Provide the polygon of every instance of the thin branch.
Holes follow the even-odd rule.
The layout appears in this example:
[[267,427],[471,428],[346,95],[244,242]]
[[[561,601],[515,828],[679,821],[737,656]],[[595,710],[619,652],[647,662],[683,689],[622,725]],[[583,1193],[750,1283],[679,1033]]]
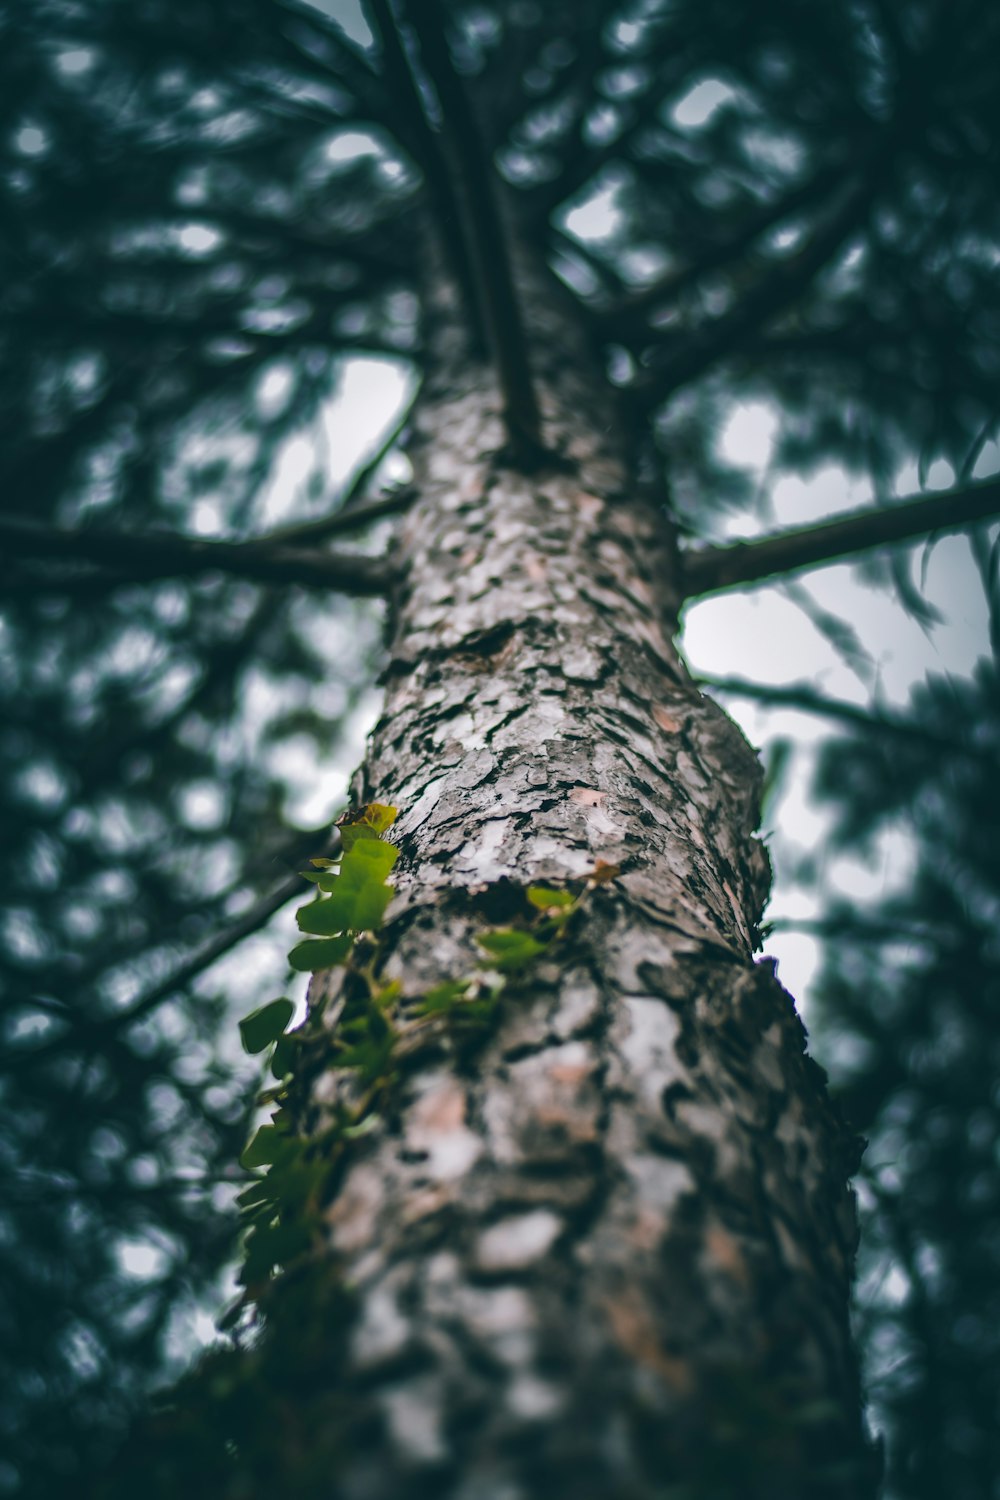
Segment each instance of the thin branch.
[[673,391],[700,375],[721,357],[735,352],[744,340],[799,299],[822,269],[836,256],[864,221],[872,201],[880,174],[872,171],[846,194],[838,210],[818,229],[794,255],[776,261],[730,309],[703,327],[671,353],[664,347],[658,359],[638,385],[648,406],[660,405]]
[[[10,1055],[4,1066],[32,1065],[83,1041],[99,1046],[108,1037],[148,1015],[185,988],[243,940],[265,926],[272,916],[294,898],[303,894],[303,878],[297,874],[288,877],[271,891],[254,902],[243,915],[207,941],[160,981],[153,985],[128,1007],[104,1018],[80,1023],[76,1033],[63,1034],[29,1048],[18,1049]],[[319,855],[333,854],[338,841],[327,828],[312,842]],[[62,1001],[57,1012],[64,1019],[70,1015],[69,1007]],[[307,847],[306,836],[299,834],[295,841],[295,848]]]
[[494,168],[483,147],[479,129],[462,81],[453,66],[445,35],[445,20],[438,0],[418,0],[411,8],[410,20],[419,43],[422,59],[439,101],[454,168],[454,176],[468,250],[504,402],[504,417],[511,445],[525,463],[536,463],[543,450],[540,415],[534,390],[520,303],[515,287],[508,240],[494,192]]
[[802,933],[821,938],[849,939],[853,942],[877,944],[886,943],[896,944],[902,941],[951,945],[955,937],[944,924],[920,923],[907,926],[895,913],[884,921],[876,917],[860,916],[854,910],[838,915],[809,918],[775,917],[766,924],[772,933]]
[[8,556],[84,560],[109,570],[110,586],[133,581],[221,572],[272,583],[293,583],[362,597],[383,596],[391,586],[392,574],[384,559],[357,554],[313,552],[256,541],[238,542],[206,540],[165,533],[134,535],[96,530],[51,528],[19,519],[0,518],[0,542],[7,546]]
[[807,683],[775,685],[734,677],[699,676],[695,680],[698,686],[709,690],[747,698],[772,708],[787,708],[831,719],[868,733],[880,734],[924,745],[934,750],[963,755],[988,755],[992,761],[995,754],[993,749],[968,743],[897,715],[890,715],[839,699],[828,698]]
[[821,565],[876,548],[897,545],[934,532],[954,532],[1000,515],[1000,476],[929,496],[917,495],[877,508],[867,508],[819,525],[794,529],[748,542],[694,549],[682,554],[683,591],[688,600]]
[[267,543],[283,543],[289,541],[317,541],[355,533],[380,520],[400,514],[411,506],[418,492],[413,485],[401,485],[378,499],[352,506],[346,502],[332,514],[278,529],[268,534]]
[[363,502],[363,497],[376,472],[408,422],[412,408],[412,401],[406,403],[368,460],[355,474],[346,492],[341,498],[335,511],[325,516],[275,529],[264,540],[270,545],[293,542],[326,540],[334,536],[353,533],[380,519],[397,514],[406,509],[415,497],[413,486],[398,487],[376,500]]
[[[197,977],[244,939],[256,932],[278,911],[296,896],[303,894],[303,878],[293,874],[268,894],[254,903],[243,916],[205,943],[163,980],[152,987],[130,1006],[109,1019],[106,1024],[117,1030],[147,1015],[176,993],[185,988]],[[333,847],[328,838],[326,847]]]
[[665,274],[649,284],[620,298],[597,314],[611,336],[619,336],[623,326],[632,327],[648,314],[673,301],[689,286],[710,271],[716,270],[741,256],[761,235],[835,186],[844,176],[843,164],[827,164],[808,179],[792,188],[784,196],[751,210],[730,238],[704,249],[694,262]]
[[423,174],[435,208],[435,218],[442,244],[459,288],[468,320],[467,327],[473,354],[479,358],[485,355],[487,341],[475,292],[474,279],[461,229],[461,215],[450,174],[437,136],[430,126],[389,0],[371,0],[371,10],[379,32],[387,80],[400,101],[407,126],[400,134],[401,143],[410,150]]

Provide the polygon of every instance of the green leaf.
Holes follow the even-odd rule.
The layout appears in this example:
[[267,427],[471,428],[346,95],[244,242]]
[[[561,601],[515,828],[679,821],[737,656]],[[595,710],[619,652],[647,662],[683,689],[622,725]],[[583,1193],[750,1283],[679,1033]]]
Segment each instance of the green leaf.
[[259,1223],[249,1233],[246,1240],[245,1261],[239,1277],[241,1284],[251,1285],[266,1278],[275,1267],[287,1263],[308,1249],[313,1237],[307,1224],[288,1223]]
[[346,865],[349,869],[360,860],[366,872],[366,878],[370,879],[376,876],[384,880],[393,869],[399,857],[400,850],[396,845],[380,840],[366,840],[356,845],[349,853],[345,854],[341,867],[342,873]]
[[296,1050],[296,1038],[289,1036],[281,1036],[275,1046],[270,1065],[270,1070],[273,1077],[277,1079],[283,1079],[294,1071],[294,1058]]
[[271,1201],[273,1197],[273,1186],[267,1177],[253,1182],[250,1186],[242,1190],[236,1197],[236,1202],[242,1210],[248,1210]]
[[342,933],[344,928],[342,917],[342,905],[321,898],[302,907],[296,912],[296,920],[300,931],[317,935],[328,936]]
[[491,966],[502,972],[513,972],[526,966],[546,950],[547,945],[538,941],[529,933],[514,929],[496,929],[477,937],[478,943],[490,953],[492,961]]
[[343,963],[353,944],[353,939],[348,933],[341,936],[318,940],[301,942],[292,949],[288,956],[289,963],[292,969],[298,972],[311,972]]
[[384,1011],[388,1010],[402,994],[402,983],[397,980],[388,983],[372,993],[372,1002]]
[[472,982],[468,979],[441,982],[428,991],[419,1009],[421,1014],[428,1015],[450,1011],[467,994]]
[[364,1082],[376,1081],[390,1071],[396,1039],[395,1029],[382,1011],[372,1005],[364,1017],[357,1020],[353,1026],[342,1027],[340,1032],[341,1046],[335,1058],[336,1067],[356,1070]]
[[535,885],[527,888],[527,899],[537,908],[546,911],[556,908],[564,910],[574,906],[576,898],[570,891]]
[[289,1157],[294,1151],[296,1142],[286,1133],[273,1124],[263,1124],[244,1149],[240,1157],[240,1165],[247,1169],[274,1164]]
[[243,1047],[248,1054],[259,1053],[280,1037],[285,1030],[294,1012],[294,1005],[291,1000],[281,997],[253,1011],[238,1023]]
[[395,820],[398,814],[398,809],[391,805],[376,803],[367,805],[356,813],[347,815],[338,824],[345,853],[350,852],[359,841],[378,841]]
[[397,860],[399,852],[395,846],[373,838],[358,842],[343,858],[337,877],[324,877],[320,883],[321,889],[330,891],[329,897],[308,904],[299,910],[297,919],[300,930],[321,935],[377,930],[394,890],[384,882]]

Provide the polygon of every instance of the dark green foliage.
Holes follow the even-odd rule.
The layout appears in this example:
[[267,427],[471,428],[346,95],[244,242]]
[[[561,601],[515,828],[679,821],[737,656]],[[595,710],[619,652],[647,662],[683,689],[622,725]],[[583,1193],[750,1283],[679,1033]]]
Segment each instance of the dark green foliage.
[[[283,744],[304,733],[320,759],[334,750],[339,715],[351,708],[378,626],[339,599],[318,608],[297,594],[211,579],[133,588],[79,565],[50,569],[0,561],[0,905],[4,906],[0,1160],[0,1493],[65,1494],[80,1464],[100,1453],[164,1361],[164,1339],[178,1310],[203,1299],[235,1252],[234,1163],[246,1134],[250,1081],[220,1037],[234,1036],[232,998],[221,983],[186,984],[147,1007],[143,996],[324,842],[284,817]],[[246,50],[258,46],[232,9],[39,4],[0,12],[0,193],[2,500],[5,512],[69,524],[195,530],[194,504],[207,505],[207,525],[237,536],[251,525],[255,498],[283,440],[309,421],[336,378],[327,321],[349,296],[350,264],[331,255],[327,228],[300,221],[322,185],[310,186],[308,114],[272,108],[267,95],[286,78],[284,52],[270,81],[225,84],[214,100],[204,91],[240,35]],[[283,313],[286,235],[296,242],[300,274],[315,284],[325,332],[309,347],[304,327]],[[226,211],[234,234],[208,255],[185,247],[185,231]],[[270,969],[243,990],[240,1012],[284,979],[281,938]],[[279,404],[263,400],[267,374],[288,382]],[[365,163],[346,174],[372,209]],[[351,195],[342,180],[330,213],[352,216]],[[242,708],[251,693],[267,704],[249,727]],[[124,1273],[122,1255],[139,1255],[142,1272]],[[250,304],[267,333],[249,328]]]
[[353,1307],[348,1293],[319,1267],[309,1265],[277,1283],[268,1309],[275,1314],[252,1351],[220,1348],[210,1352],[192,1372],[155,1405],[92,1491],[93,1500],[178,1500],[249,1500],[263,1491],[297,1500],[325,1500],[344,1445],[367,1436],[350,1427],[348,1415],[328,1393],[351,1326]]
[[[915,838],[915,869],[910,886],[868,911],[845,907],[829,917],[833,935],[819,987],[824,1045],[845,1110],[869,1141],[859,1189],[865,1211],[858,1314],[869,1353],[873,1403],[887,1430],[890,1492],[906,1500],[979,1500],[993,1494],[1000,1467],[1000,1169],[1000,946],[997,939],[1000,902],[1000,652],[967,679],[932,678],[912,697],[910,738],[876,736],[832,743],[824,753],[818,790],[837,805],[841,846],[874,845],[890,829],[901,826]],[[993,575],[993,620],[999,642],[1000,604]]]
[[[250,1084],[219,1039],[283,983],[286,936],[273,938],[273,969],[232,997],[221,981],[169,977],[323,844],[286,812],[292,749],[328,765],[374,659],[378,620],[346,600],[211,578],[138,586],[119,569],[6,555],[0,561],[0,790],[4,1064],[0,1086],[0,1493],[67,1494],[162,1364],[171,1308],[205,1291],[233,1251],[232,1166],[245,1136]],[[690,527],[710,536],[722,505],[748,499],[747,478],[718,457],[718,425],[735,400],[771,396],[782,406],[777,470],[841,460],[882,480],[905,457],[970,469],[995,420],[1000,334],[997,282],[1000,10],[979,0],[674,0],[561,0],[450,5],[452,53],[472,89],[486,146],[511,190],[519,230],[577,292],[595,344],[627,399],[642,476],[659,481],[668,455],[671,501]],[[469,280],[431,128],[356,7],[288,0],[16,0],[0,9],[0,493],[11,516],[156,538],[157,529],[243,539],[264,530],[263,495],[289,437],[314,438],[297,514],[336,509],[324,476],[318,417],[352,351],[420,362],[419,217],[438,214],[460,282]],[[950,784],[942,793],[938,849],[975,847],[980,880],[992,879],[980,803],[949,822]],[[619,216],[603,241],[582,243],[565,229],[565,211],[593,189],[614,191]],[[556,937],[566,893],[528,893],[548,928],[510,934],[495,967],[517,969],[529,945]],[[321,921],[377,925],[381,899],[326,888],[318,867]],[[493,1000],[460,978],[424,996],[425,1011],[482,1019]],[[717,81],[729,91],[703,124],[673,112],[696,84]],[[319,935],[296,948],[293,969],[344,959],[350,941]],[[910,1075],[905,1042],[894,1073],[865,1086],[870,1120]],[[937,917],[969,924],[972,896],[939,877]],[[907,968],[899,1000],[888,977],[875,1016],[886,1035],[909,1007]],[[156,1247],[156,1271],[141,1280],[121,1273],[122,1246]],[[965,948],[983,957],[961,993],[987,996],[988,942]],[[872,767],[839,789],[847,811],[865,804]],[[990,1017],[984,998],[966,1017],[968,1059]],[[928,1413],[901,1388],[893,1410],[931,1432]],[[276,1043],[271,1073],[287,1078],[296,1042]],[[969,1360],[993,1357],[978,1323],[968,1335]],[[378,1075],[379,1039],[352,1033]],[[296,1386],[285,1418],[309,1421]],[[962,1440],[941,1428],[941,1454],[959,1454]],[[980,1272],[960,1262],[951,1274],[972,1288]],[[281,1492],[261,1457],[256,1483]],[[258,1441],[251,1407],[238,1418]]]

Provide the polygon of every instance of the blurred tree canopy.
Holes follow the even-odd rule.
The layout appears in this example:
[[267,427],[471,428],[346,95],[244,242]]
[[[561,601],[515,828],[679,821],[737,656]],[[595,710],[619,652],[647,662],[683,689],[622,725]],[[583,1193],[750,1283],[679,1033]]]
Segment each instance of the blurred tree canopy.
[[982,558],[991,601],[993,651],[966,680],[932,676],[912,694],[906,735],[882,733],[826,745],[816,789],[837,808],[837,846],[871,849],[888,828],[904,828],[914,839],[914,870],[909,886],[871,909],[833,905],[824,921],[830,939],[818,992],[826,1042],[843,1103],[870,1142],[859,1185],[864,1213],[859,1293],[859,1327],[868,1350],[872,1401],[890,1428],[890,1475],[895,1493],[978,1497],[996,1493],[1000,1333],[1000,1160],[998,1156],[1000,967],[1000,808],[995,775],[1000,756],[1000,593],[996,547]]
[[[377,358],[418,386],[422,339],[417,227],[433,214],[460,278],[473,279],[435,100],[408,69],[387,0],[38,0],[0,5],[0,480],[0,772],[3,989],[0,1162],[0,1494],[58,1496],[101,1454],[178,1339],[178,1310],[210,1294],[234,1247],[230,1184],[251,1101],[231,1022],[284,975],[280,937],[235,997],[210,966],[294,894],[289,872],[320,847],[338,795],[306,826],[299,765],[342,765],[358,704],[377,670],[379,621],[357,560],[331,592],[289,583],[302,552],[358,525],[361,556],[380,557],[385,527],[362,509],[381,481],[387,512],[405,502],[405,410],[358,473],[330,482],[329,414],[352,357]],[[946,462],[962,487],[997,430],[1000,365],[1000,11],[972,0],[761,0],[484,1],[446,6],[451,58],[474,98],[484,160],[494,164],[516,232],[559,270],[633,423],[641,466],[695,538],[719,537],[731,509],[755,504],[750,476],[720,453],[719,430],[737,402],[773,402],[780,424],[769,479],[837,462],[886,495],[904,464]],[[904,734],[876,725],[826,752],[819,791],[837,806],[845,848],[904,820],[917,840],[913,886],[872,912],[833,911],[821,999],[830,1063],[856,1124],[871,1138],[862,1315],[897,1496],[997,1494],[997,1144],[998,668],[996,554],[979,550],[993,611],[994,659],[966,681],[934,681],[914,696]],[[176,536],[245,543],[226,574],[167,553]],[[285,549],[285,575],[262,576],[258,538]],[[896,569],[903,605],[920,610],[919,590]],[[892,1298],[876,1290],[892,1264],[905,1283]],[[579,229],[595,202],[605,209],[599,236]]]

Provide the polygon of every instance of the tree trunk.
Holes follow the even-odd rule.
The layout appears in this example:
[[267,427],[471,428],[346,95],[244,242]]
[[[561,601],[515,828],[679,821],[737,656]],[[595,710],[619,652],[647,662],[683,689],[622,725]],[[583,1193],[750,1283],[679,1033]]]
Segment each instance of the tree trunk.
[[[160,1422],[156,1443],[127,1451],[113,1493],[247,1500],[268,1494],[323,1500],[855,1500],[872,1492],[846,1311],[856,1231],[848,1177],[856,1147],[835,1116],[791,1002],[768,964],[752,960],[770,866],[755,837],[760,767],[735,725],[692,685],[671,643],[678,609],[674,542],[661,507],[642,497],[614,411],[614,396],[548,282],[522,286],[551,463],[528,476],[507,462],[499,392],[489,370],[465,357],[461,318],[443,276],[427,287],[430,357],[412,450],[421,500],[404,521],[398,546],[404,576],[392,606],[385,704],[354,797],[398,806],[396,888],[373,963],[413,1001],[483,961],[477,938],[498,924],[524,922],[530,883],[590,893],[560,939],[508,986],[493,1027],[473,1046],[445,1032],[402,1067],[373,1131],[351,1145],[323,1218],[323,1252],[304,1277],[291,1268],[274,1285],[263,1342],[208,1367]],[[298,1131],[323,1151],[343,1088],[325,1053],[300,1077]],[[333,1027],[350,975],[340,968],[313,978],[312,1014]]]
[[[412,448],[420,497],[398,543],[406,578],[394,603],[385,705],[355,795],[399,806],[397,890],[381,940],[385,977],[414,997],[474,966],[483,930],[524,916],[528,883],[574,886],[604,860],[622,873],[596,891],[559,946],[507,992],[495,1031],[471,1053],[440,1047],[406,1076],[391,1116],[355,1153],[326,1216],[335,1260],[358,1302],[341,1377],[358,1424],[330,1493],[352,1500],[436,1496],[457,1500],[645,1500],[665,1496],[857,1497],[869,1491],[846,1307],[856,1232],[847,1176],[855,1146],[834,1115],[792,1003],[768,964],[751,960],[770,871],[756,828],[760,767],[735,725],[692,685],[670,641],[676,622],[672,537],[659,508],[639,497],[607,387],[551,291],[526,295],[547,440],[558,461],[530,476],[506,466],[500,396],[488,369],[466,362],[442,282],[430,296],[432,357]],[[326,1096],[320,1080],[310,1121],[320,1129]]]

